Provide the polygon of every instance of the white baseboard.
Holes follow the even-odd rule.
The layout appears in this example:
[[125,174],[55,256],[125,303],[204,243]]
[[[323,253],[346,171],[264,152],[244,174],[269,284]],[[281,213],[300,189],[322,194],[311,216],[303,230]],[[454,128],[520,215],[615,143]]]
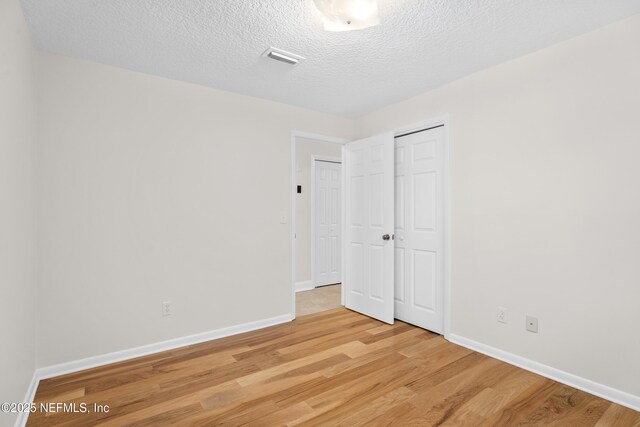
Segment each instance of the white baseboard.
[[[248,332],[291,321],[295,318],[291,313],[270,318],[219,329],[147,345],[83,359],[40,368],[36,369],[25,398],[25,403],[32,403],[40,380],[80,371],[123,361],[160,352],[169,350]],[[15,426],[20,427],[26,425],[28,413],[18,415]]]
[[[39,383],[39,379],[36,372],[34,372],[30,383],[24,398],[23,403],[33,403],[36,391]],[[17,418],[15,422],[15,427],[22,427],[26,426],[27,420],[30,412],[19,412]]]
[[306,281],[296,282],[295,285],[295,293],[299,292],[311,290],[316,288],[315,287],[310,279]]
[[640,412],[640,397],[570,373],[543,364],[499,349],[491,346],[487,345],[453,334],[448,334],[445,338],[451,342],[481,353],[540,375],[613,402]]
[[287,322],[293,320],[294,316],[290,314],[286,314],[275,317],[228,327],[152,344],[101,355],[41,368],[36,370],[39,379],[44,379],[92,368],[139,357],[164,351],[217,339],[255,330]]

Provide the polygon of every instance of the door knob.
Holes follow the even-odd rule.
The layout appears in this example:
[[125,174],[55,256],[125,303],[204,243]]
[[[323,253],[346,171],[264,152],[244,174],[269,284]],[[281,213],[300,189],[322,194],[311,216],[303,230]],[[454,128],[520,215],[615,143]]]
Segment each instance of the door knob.
[[391,238],[389,234],[384,234],[382,237],[382,239],[386,241],[390,240],[390,238]]

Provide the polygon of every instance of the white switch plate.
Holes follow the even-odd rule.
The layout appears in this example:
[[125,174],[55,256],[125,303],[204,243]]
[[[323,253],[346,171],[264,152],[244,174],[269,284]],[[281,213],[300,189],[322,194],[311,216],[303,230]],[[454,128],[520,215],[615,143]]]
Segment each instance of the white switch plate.
[[538,318],[531,316],[526,316],[526,330],[535,333],[539,332],[538,331]]
[[286,224],[288,221],[287,215],[286,211],[281,211],[280,216],[280,223],[282,224]]

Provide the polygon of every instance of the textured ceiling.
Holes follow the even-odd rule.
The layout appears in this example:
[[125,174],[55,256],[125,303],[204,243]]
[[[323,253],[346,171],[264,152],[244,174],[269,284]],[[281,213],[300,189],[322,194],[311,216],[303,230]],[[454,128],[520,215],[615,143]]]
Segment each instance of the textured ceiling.
[[[277,101],[344,116],[358,116],[385,105],[408,98],[464,76],[640,12],[640,0],[379,0],[382,25],[359,31],[335,33],[324,32],[320,15],[311,0],[21,0],[37,45],[43,50]],[[294,68],[262,57],[262,53],[270,45],[308,58]]]

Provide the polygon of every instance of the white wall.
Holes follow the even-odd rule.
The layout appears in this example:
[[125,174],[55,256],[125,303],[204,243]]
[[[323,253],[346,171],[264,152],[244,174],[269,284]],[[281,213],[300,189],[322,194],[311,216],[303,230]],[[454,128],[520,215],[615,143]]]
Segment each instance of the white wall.
[[[17,0],[0,1],[0,292],[0,323],[2,330],[0,349],[0,402],[22,402],[35,367],[35,313],[36,241],[36,170],[35,138],[36,118],[35,77],[33,69],[34,49]],[[10,425],[15,418],[15,414],[0,413],[0,425]]]
[[340,159],[341,155],[342,145],[339,144],[319,142],[303,138],[298,138],[296,142],[296,171],[297,185],[302,185],[302,193],[296,195],[296,282],[303,282],[311,280],[311,250],[312,242],[311,238],[312,226],[311,204],[312,189],[311,187],[312,183],[311,174],[312,156],[327,156]]
[[[280,224],[280,211],[290,212],[291,130],[297,130],[341,137],[352,137],[353,121],[289,106],[60,56],[42,55],[42,115],[42,275],[39,330],[39,366],[44,366],[291,313],[290,224]],[[172,300],[175,308],[175,315],[161,318],[161,301]]]
[[[358,120],[356,129],[361,137],[449,113],[451,121],[452,332],[619,389],[640,396],[640,335],[638,327],[640,320],[640,148],[640,15],[476,74],[410,100],[383,108]],[[539,317],[539,334],[525,331],[525,313]],[[508,307],[509,324],[496,323],[497,306]]]
[[[33,52],[17,1],[0,2],[0,261],[0,324],[6,325],[0,355],[0,401],[21,401],[34,368],[36,217],[35,117],[40,112],[41,280],[38,296],[38,366],[44,366],[287,313],[290,309],[289,226],[279,224],[280,211],[290,212],[290,131],[294,129],[348,138],[353,134],[353,121],[292,107],[64,57],[41,55],[39,84],[32,79]],[[440,89],[372,113],[355,122],[360,137],[443,114],[450,114],[452,178],[452,332],[640,396],[640,336],[637,332],[640,271],[640,191],[638,100],[640,96],[640,17],[635,17],[452,83]],[[524,314],[540,317],[540,334],[524,332]],[[509,325],[498,324],[495,319],[497,306],[509,308]],[[160,317],[160,301],[173,300],[175,315]],[[34,100],[35,89],[41,90],[39,111]],[[0,425],[14,418],[0,414]]]

